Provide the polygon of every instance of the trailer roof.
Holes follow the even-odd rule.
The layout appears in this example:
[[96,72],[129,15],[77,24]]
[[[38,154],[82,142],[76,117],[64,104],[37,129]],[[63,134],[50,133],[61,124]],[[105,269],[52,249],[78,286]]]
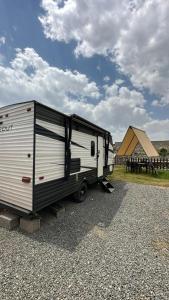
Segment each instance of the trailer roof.
[[101,132],[104,133],[102,132],[110,134],[110,132],[102,128],[87,120],[78,115],[74,114],[71,115],[71,116],[73,120],[74,120],[79,123],[83,125],[86,125],[92,129],[96,129]]
[[83,125],[87,126],[92,129],[104,133],[110,134],[110,132],[106,130],[105,129],[100,127],[84,118],[76,114],[70,114],[72,115],[65,114],[57,110],[56,109],[46,105],[36,100],[28,100],[30,101],[26,101],[15,103],[5,106],[3,107],[9,107],[14,105],[18,105],[22,104],[31,103],[33,102],[38,104],[44,107],[60,114],[65,117],[70,118],[71,118],[78,123],[82,124]]
[[54,108],[52,108],[41,103],[42,102],[34,101],[40,105],[45,107],[53,111],[57,111],[60,114],[66,117],[71,118],[75,121],[83,125],[87,126],[92,129],[95,130],[96,130],[103,133],[103,132],[106,133],[110,134],[110,132],[106,130],[105,129],[100,127],[84,118],[76,114],[69,114],[71,115],[65,114],[59,111]]
[[0,110],[2,108],[6,108],[11,107],[15,105],[28,104],[26,103],[38,102],[35,100],[31,100],[27,101],[17,102],[10,104],[0,107]]

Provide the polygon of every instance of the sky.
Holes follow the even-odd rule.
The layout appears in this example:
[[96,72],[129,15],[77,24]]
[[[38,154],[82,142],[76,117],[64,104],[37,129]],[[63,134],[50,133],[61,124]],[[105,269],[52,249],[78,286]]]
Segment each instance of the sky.
[[113,141],[121,141],[129,125],[140,128],[146,131],[152,140],[169,140],[169,37],[168,33],[169,23],[169,1],[163,0],[44,0],[0,0],[0,107],[6,105],[23,101],[36,100],[65,113],[76,113],[110,131],[113,137]]

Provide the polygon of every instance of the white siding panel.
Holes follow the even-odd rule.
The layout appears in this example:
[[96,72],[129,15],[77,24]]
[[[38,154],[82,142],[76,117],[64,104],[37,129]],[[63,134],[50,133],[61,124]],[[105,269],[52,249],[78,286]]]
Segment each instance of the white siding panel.
[[98,137],[98,149],[99,153],[98,160],[98,175],[99,177],[103,175],[103,167],[105,163],[105,154],[104,141],[103,137],[99,136]]
[[[81,168],[81,171],[79,172],[82,172],[90,170],[90,167],[92,167],[96,168],[97,164],[96,156],[97,154],[97,139],[96,137],[79,131],[73,130],[72,131],[72,141],[84,147],[86,148],[84,148],[71,144],[71,157],[74,158],[80,158],[81,160],[81,165],[82,167],[84,166],[85,168]],[[95,155],[93,158],[91,155],[91,141],[94,141],[95,143]],[[89,169],[87,168],[85,167],[89,167]]]
[[[110,150],[108,153],[108,165],[114,164],[114,155],[115,157],[114,152],[113,154]],[[109,149],[113,151],[113,147],[110,143],[109,145]]]
[[63,138],[65,135],[65,128],[62,126],[56,125],[58,124],[53,124],[48,122],[37,119],[36,121],[36,125],[37,124],[43,127],[44,127],[44,128],[49,130],[62,136]]
[[103,137],[103,166],[105,166],[105,139]]
[[[36,147],[35,154],[36,152],[35,161],[35,184],[38,184],[46,182],[52,180],[64,177],[64,173],[65,151],[65,143],[45,136],[39,135],[37,133],[36,138]],[[61,126],[37,119],[35,123],[47,129],[63,137],[65,136],[65,127]],[[44,179],[40,181],[39,177],[44,177]]]
[[[43,136],[37,134],[36,137],[36,150],[35,171],[35,184],[43,183],[52,180],[64,177],[64,172],[65,150],[65,143],[54,139]],[[43,181],[38,178],[42,176],[44,177]]]
[[[2,108],[0,110],[0,116],[2,116],[0,121],[4,123],[0,125],[0,199],[4,201],[23,208],[25,209],[32,210],[32,187],[33,165],[33,128],[34,106],[34,102],[25,103]],[[22,176],[31,177],[31,183],[22,183]],[[31,112],[26,110],[31,107]],[[12,126],[12,130],[7,130]],[[28,154],[32,155],[29,159]]]

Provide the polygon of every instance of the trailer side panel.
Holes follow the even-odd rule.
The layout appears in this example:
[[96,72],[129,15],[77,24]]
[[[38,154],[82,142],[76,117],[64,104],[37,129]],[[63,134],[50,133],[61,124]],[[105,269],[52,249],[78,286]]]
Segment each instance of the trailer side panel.
[[36,118],[35,133],[36,133],[35,138],[36,147],[35,148],[35,185],[41,183],[64,177],[65,152],[65,128],[62,126],[37,119]]
[[26,103],[13,105],[6,107],[0,109],[0,203],[12,205],[26,210],[31,211],[32,209],[33,165],[33,145],[34,111],[34,102],[30,102]]
[[[85,133],[80,131],[74,130],[72,130],[72,134],[71,153],[71,157],[72,159],[79,158],[80,160],[80,170],[81,174],[83,172],[92,170],[97,168],[97,137],[90,134]],[[94,152],[92,156],[91,152],[91,144],[93,143]]]

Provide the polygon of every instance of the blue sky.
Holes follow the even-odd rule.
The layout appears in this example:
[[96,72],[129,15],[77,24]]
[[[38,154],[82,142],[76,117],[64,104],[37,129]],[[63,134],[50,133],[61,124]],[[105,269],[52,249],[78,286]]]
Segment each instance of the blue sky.
[[152,139],[168,139],[169,125],[169,103],[168,90],[169,84],[168,73],[169,61],[168,54],[169,48],[167,28],[168,24],[169,5],[163,1],[155,0],[153,5],[151,0],[144,1],[134,0],[124,0],[120,2],[116,0],[94,0],[86,5],[86,1],[74,0],[61,1],[57,0],[21,0],[0,0],[0,102],[1,106],[21,100],[37,99],[42,102],[66,113],[75,112],[110,130],[116,141],[121,140],[128,126],[133,125],[146,129]]
[[23,49],[27,47],[34,48],[39,55],[51,65],[64,69],[78,70],[80,72],[86,74],[90,78],[102,86],[104,77],[109,76],[113,81],[119,78],[124,78],[124,74],[120,76],[115,67],[108,61],[110,60],[98,55],[94,55],[94,57],[87,59],[83,57],[76,58],[73,52],[76,43],[72,41],[67,44],[63,42],[54,42],[49,39],[46,39],[42,29],[41,24],[38,19],[39,15],[43,13],[41,6],[41,1],[37,0],[36,1],[32,0],[16,0],[12,1],[10,0],[0,1],[0,36],[5,36],[8,42],[4,48],[2,53],[6,55],[7,62],[14,57],[14,49],[19,48]]

